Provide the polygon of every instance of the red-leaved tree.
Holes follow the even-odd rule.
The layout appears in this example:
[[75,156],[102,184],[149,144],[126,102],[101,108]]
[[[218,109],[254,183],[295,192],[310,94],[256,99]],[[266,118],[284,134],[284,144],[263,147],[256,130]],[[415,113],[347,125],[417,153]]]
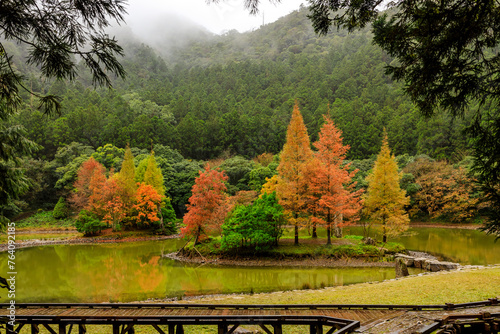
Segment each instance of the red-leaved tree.
[[192,188],[192,194],[187,205],[187,212],[184,218],[185,227],[180,230],[184,236],[194,237],[195,245],[203,239],[211,229],[218,227],[224,221],[218,216],[219,208],[224,200],[224,193],[226,186],[224,182],[229,178],[223,174],[224,173],[217,170],[211,170],[209,165],[207,164],[204,171],[199,171],[199,176],[195,179],[195,183]]
[[88,209],[89,199],[92,193],[90,186],[91,180],[95,172],[104,174],[105,168],[98,162],[92,157],[80,165],[77,175],[77,179],[74,184],[74,191],[69,198],[69,201],[77,210]]
[[304,170],[303,180],[306,185],[306,200],[309,211],[312,215],[311,221],[325,226],[327,230],[327,243],[331,245],[331,232],[334,231],[336,237],[342,237],[342,228],[345,224],[344,218],[356,218],[361,208],[361,202],[360,198],[362,190],[354,191],[355,184],[351,181],[357,170],[351,171],[349,164],[344,164],[345,155],[350,146],[342,144],[342,132],[336,128],[332,120],[325,116],[325,122],[319,134],[319,140],[313,144],[317,149],[315,157]]
[[122,196],[123,191],[116,177],[109,176],[111,177],[106,181],[105,186],[105,192],[106,200],[103,208],[105,213],[103,219],[108,225],[111,224],[113,228],[113,230],[117,230],[120,223],[126,217],[129,210],[126,206],[125,202]]

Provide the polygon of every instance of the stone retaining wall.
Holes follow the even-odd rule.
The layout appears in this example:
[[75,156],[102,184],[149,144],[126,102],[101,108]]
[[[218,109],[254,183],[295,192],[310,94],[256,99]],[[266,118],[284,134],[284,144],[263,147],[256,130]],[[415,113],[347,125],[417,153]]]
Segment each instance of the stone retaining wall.
[[460,268],[460,264],[456,263],[440,261],[433,259],[421,257],[415,257],[403,254],[395,254],[395,258],[402,258],[407,267],[411,267],[420,268],[431,272],[435,272],[443,270],[452,270]]

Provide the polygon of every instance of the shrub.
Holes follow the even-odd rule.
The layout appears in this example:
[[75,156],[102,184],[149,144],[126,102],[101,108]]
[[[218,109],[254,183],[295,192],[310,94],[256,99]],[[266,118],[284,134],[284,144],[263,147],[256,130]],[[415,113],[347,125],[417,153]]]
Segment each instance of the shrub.
[[53,210],[53,217],[56,219],[63,219],[68,217],[68,210],[65,201],[63,197],[60,197],[58,201]]
[[283,232],[284,213],[276,198],[276,193],[264,194],[251,205],[243,206],[237,206],[223,225],[222,228],[222,250],[226,251],[239,248],[252,248],[256,251],[263,251],[268,250],[271,246],[276,245]]
[[84,234],[84,236],[92,236],[97,235],[101,233],[102,229],[106,228],[107,226],[106,224],[101,222],[94,214],[86,210],[82,210],[79,214],[75,224],[77,231]]

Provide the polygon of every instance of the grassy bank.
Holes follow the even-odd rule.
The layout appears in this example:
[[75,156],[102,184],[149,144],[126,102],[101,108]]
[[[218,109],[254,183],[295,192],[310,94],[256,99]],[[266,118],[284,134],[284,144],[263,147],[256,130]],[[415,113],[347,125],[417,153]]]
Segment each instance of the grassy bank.
[[75,230],[75,221],[73,218],[59,219],[54,218],[52,211],[41,211],[21,220],[15,222],[17,230]]
[[441,272],[419,276],[413,276],[400,279],[381,282],[367,283],[336,287],[332,287],[316,290],[300,290],[248,295],[236,295],[204,298],[189,302],[201,303],[236,304],[240,303],[251,304],[432,304],[459,303],[486,300],[495,297],[500,297],[500,266],[477,269],[465,269],[457,271]]

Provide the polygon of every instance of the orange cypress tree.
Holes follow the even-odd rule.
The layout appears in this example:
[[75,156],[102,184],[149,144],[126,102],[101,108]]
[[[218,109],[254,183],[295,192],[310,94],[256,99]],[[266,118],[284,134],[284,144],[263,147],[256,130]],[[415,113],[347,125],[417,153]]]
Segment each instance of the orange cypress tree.
[[387,236],[394,236],[406,230],[409,224],[409,218],[404,208],[409,203],[409,199],[406,195],[406,191],[400,188],[400,181],[402,174],[398,172],[398,166],[394,155],[391,155],[388,143],[387,133],[384,128],[384,136],[381,151],[377,157],[372,173],[367,177],[368,185],[367,193],[365,197],[364,207],[364,213],[381,229],[383,237],[383,242],[387,242]]
[[293,111],[290,123],[287,130],[286,142],[284,145],[280,158],[280,162],[278,168],[279,181],[276,190],[279,198],[279,202],[288,213],[290,217],[288,221],[294,225],[295,245],[299,243],[298,237],[299,221],[299,214],[304,211],[305,202],[304,197],[305,192],[301,182],[303,175],[303,169],[306,163],[313,158],[313,154],[310,145],[309,137],[303,119],[299,110],[298,104],[296,101]]
[[85,208],[95,213],[99,218],[103,218],[105,215],[105,205],[108,199],[109,195],[106,188],[107,179],[105,173],[105,168],[95,168],[94,172],[90,181],[89,189],[91,193],[88,200],[88,206]]
[[91,180],[93,175],[96,170],[100,170],[100,172],[104,173],[104,167],[92,157],[87,160],[83,162],[79,169],[77,174],[77,178],[73,186],[75,188],[69,199],[70,202],[77,210],[88,209],[88,201],[91,194],[90,186]]
[[199,176],[195,179],[195,183],[192,188],[192,195],[187,206],[187,212],[184,218],[185,227],[181,229],[182,235],[194,237],[195,245],[200,242],[209,230],[216,227],[222,220],[218,216],[219,208],[225,199],[224,192],[227,188],[223,181],[227,181],[228,177],[218,170],[211,170],[209,164],[207,164],[204,171],[200,171]]
[[136,210],[137,214],[136,218],[138,226],[139,225],[143,224],[148,225],[152,222],[155,222],[161,220],[158,216],[162,199],[163,198],[152,185],[141,183],[138,188],[136,196],[136,203],[133,208]]
[[308,210],[313,216],[312,219],[313,223],[318,223],[324,225],[327,230],[327,244],[331,244],[331,233],[333,228],[336,237],[342,237],[342,232],[341,228],[346,225],[343,219],[348,218],[355,219],[361,208],[361,202],[360,197],[362,190],[354,191],[355,184],[352,180],[358,170],[350,171],[350,164],[344,164],[345,156],[350,146],[342,144],[342,132],[336,128],[333,121],[329,118],[325,116],[325,124],[323,125],[319,134],[319,140],[313,144],[318,150],[313,160],[309,163],[305,169],[303,179],[306,184],[307,192],[306,194]]
[[118,182],[116,177],[114,177],[111,175],[105,184],[105,188],[104,192],[106,197],[103,208],[105,213],[103,219],[108,225],[111,223],[113,230],[118,230],[120,222],[127,216],[129,210],[126,206],[125,202],[122,197],[123,191]]

